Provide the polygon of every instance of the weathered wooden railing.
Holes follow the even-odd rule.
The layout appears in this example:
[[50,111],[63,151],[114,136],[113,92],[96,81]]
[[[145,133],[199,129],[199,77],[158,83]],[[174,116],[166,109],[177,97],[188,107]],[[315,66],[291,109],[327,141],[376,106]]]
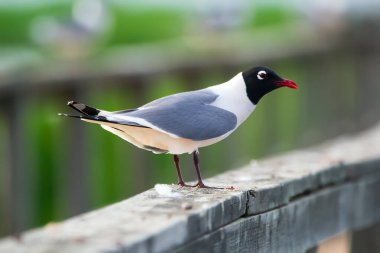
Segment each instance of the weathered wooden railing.
[[[380,248],[378,243],[371,249],[362,241],[374,239],[373,229],[380,224],[380,125],[354,137],[340,138],[316,147],[288,153],[261,161],[255,161],[241,169],[228,172],[207,180],[208,184],[220,186],[234,186],[235,190],[200,189],[161,185],[119,203],[59,223],[49,224],[43,228],[21,234],[19,237],[10,237],[0,241],[0,252],[203,252],[305,252],[316,247],[320,241],[346,231],[352,231],[352,252],[379,252]],[[373,227],[367,231],[362,229]]]

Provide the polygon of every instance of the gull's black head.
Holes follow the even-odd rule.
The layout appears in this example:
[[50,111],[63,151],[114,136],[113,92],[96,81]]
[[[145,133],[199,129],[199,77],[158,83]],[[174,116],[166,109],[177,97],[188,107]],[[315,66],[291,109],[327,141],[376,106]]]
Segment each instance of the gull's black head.
[[255,67],[243,72],[242,71],[243,78],[245,82],[247,94],[252,103],[256,105],[263,96],[268,93],[278,88],[283,87],[287,87],[295,89],[299,88],[293,81],[285,79],[276,74],[274,71],[266,67]]

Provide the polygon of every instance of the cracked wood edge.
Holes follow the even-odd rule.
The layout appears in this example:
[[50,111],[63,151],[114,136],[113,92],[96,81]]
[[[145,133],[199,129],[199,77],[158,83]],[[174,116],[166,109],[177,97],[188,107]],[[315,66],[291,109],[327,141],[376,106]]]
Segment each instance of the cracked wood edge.
[[304,196],[288,204],[273,210],[251,216],[243,217],[231,223],[188,243],[173,252],[177,253],[198,252],[212,253],[217,252],[250,252],[254,253],[279,252],[287,253],[304,252],[317,245],[321,241],[343,232],[370,226],[380,222],[380,201],[378,201],[378,193],[380,189],[380,177],[375,178],[366,178],[359,181],[348,182],[323,189],[313,194]]

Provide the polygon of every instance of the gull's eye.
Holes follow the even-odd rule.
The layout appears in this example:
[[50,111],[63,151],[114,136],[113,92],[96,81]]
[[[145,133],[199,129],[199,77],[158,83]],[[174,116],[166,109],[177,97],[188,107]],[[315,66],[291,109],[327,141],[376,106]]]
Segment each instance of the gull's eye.
[[266,71],[262,70],[258,72],[257,77],[259,80],[262,80],[266,78],[267,76],[267,75]]

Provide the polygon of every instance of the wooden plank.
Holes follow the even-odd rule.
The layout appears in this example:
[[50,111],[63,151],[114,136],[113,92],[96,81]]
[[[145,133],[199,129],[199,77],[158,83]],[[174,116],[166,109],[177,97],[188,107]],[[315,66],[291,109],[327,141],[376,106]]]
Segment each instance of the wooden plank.
[[[34,252],[43,252],[51,250],[66,252],[87,252],[123,248],[127,249],[131,252],[163,252],[186,241],[191,240],[200,235],[213,230],[243,215],[245,210],[245,199],[240,192],[220,191],[215,195],[213,190],[200,191],[195,189],[181,189],[182,199],[160,197],[154,189],[152,189],[120,203],[71,219],[62,223],[51,224],[40,230],[25,234],[20,241],[10,238],[1,243],[0,252],[18,252],[33,249]],[[18,249],[13,247],[17,245]]]
[[237,190],[197,189],[183,188],[173,185],[169,188],[170,193],[161,193],[153,189],[121,202],[62,222],[48,225],[43,228],[23,234],[20,240],[6,238],[0,242],[0,252],[169,252],[196,252],[232,252],[241,251],[264,252],[303,252],[317,245],[320,240],[325,239],[347,229],[358,229],[380,221],[380,203],[377,199],[377,193],[380,189],[380,126],[354,137],[339,139],[314,148],[290,153],[253,163],[239,170],[231,171],[205,181],[211,185],[224,186],[234,185]]
[[299,199],[278,209],[240,219],[212,233],[203,236],[175,252],[248,252],[304,252],[325,239],[347,230],[367,226],[380,220],[380,201],[375,201],[380,190],[380,178],[374,179],[367,179],[343,184],[336,187],[330,187]]

